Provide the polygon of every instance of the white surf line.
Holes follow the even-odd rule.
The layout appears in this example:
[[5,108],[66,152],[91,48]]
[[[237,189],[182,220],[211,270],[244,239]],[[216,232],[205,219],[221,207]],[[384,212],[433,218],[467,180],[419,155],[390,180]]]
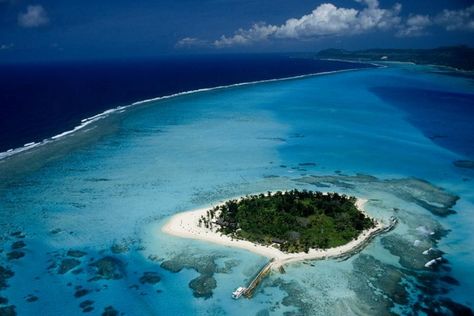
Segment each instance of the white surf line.
[[[301,79],[311,77],[322,75],[326,75],[351,71],[363,70],[368,68],[349,68],[340,70],[321,72],[287,77],[246,82],[199,89],[191,90],[163,96],[137,101],[125,106],[121,106],[109,109],[101,113],[81,120],[81,124],[72,129],[45,139],[41,141],[28,143],[21,147],[9,149],[6,151],[0,153],[0,160],[10,157],[37,147],[42,146],[72,134],[82,129],[86,126],[92,123],[105,118],[114,113],[121,113],[130,108],[135,106],[157,101],[169,99],[187,95],[201,93],[209,91],[220,90],[258,84]],[[356,63],[353,61],[348,61],[344,61],[350,63]]]

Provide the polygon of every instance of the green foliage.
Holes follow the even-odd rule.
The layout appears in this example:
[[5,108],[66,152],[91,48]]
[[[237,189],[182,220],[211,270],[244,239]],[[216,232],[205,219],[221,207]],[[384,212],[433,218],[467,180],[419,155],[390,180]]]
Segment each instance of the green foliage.
[[357,237],[364,230],[375,226],[373,221],[358,210],[355,204],[357,198],[335,193],[324,194],[319,192],[293,190],[285,193],[279,191],[274,194],[264,194],[247,196],[240,200],[230,200],[208,212],[206,216],[202,218],[202,222],[207,227],[213,224],[217,227],[219,232],[236,238],[243,239],[262,244],[278,243],[282,251],[291,252],[308,251],[312,248],[328,248],[342,245]]
[[411,62],[419,64],[430,64],[448,66],[466,70],[474,70],[474,49],[467,46],[453,46],[451,47],[441,47],[433,49],[373,49],[354,51],[350,51],[339,49],[328,49],[318,52],[316,56],[320,58],[333,58],[375,61],[379,60],[383,57],[390,61],[394,61]]

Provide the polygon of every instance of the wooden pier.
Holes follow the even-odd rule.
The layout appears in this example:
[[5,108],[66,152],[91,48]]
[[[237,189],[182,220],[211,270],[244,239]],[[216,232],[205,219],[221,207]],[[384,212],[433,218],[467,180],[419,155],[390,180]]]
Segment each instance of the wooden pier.
[[254,292],[257,287],[261,282],[268,274],[271,270],[272,267],[274,263],[274,259],[271,259],[258,273],[249,284],[246,288],[242,295],[246,297],[246,298],[250,298],[252,297]]
[[[389,220],[389,224],[387,226],[380,228],[374,232],[362,243],[353,249],[351,251],[333,256],[327,257],[323,257],[316,260],[328,259],[326,258],[341,259],[342,262],[347,259],[356,253],[360,252],[365,246],[369,242],[379,234],[386,233],[394,229],[398,222],[397,218],[392,216]],[[237,290],[243,289],[243,292],[234,298],[238,298],[242,295],[247,298],[251,298],[254,294],[255,290],[264,278],[269,274],[275,263],[275,258],[272,258],[265,266],[261,268],[259,272],[256,275],[251,281],[248,286],[244,288],[241,287]],[[281,273],[285,273],[281,263],[277,266],[280,272]]]

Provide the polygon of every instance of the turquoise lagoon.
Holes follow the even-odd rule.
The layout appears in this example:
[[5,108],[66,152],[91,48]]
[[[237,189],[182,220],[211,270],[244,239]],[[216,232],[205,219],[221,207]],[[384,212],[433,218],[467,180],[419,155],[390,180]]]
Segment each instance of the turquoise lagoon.
[[[58,141],[0,161],[0,225],[2,233],[1,258],[4,306],[14,306],[18,315],[68,315],[101,314],[107,306],[129,315],[360,315],[447,313],[474,307],[473,253],[474,169],[455,167],[453,161],[474,159],[467,155],[472,139],[457,140],[454,147],[441,135],[430,135],[427,123],[415,119],[420,115],[397,105],[411,98],[409,93],[387,96],[386,89],[436,91],[452,97],[450,102],[472,102],[474,87],[472,79],[438,73],[435,68],[390,63],[386,68],[368,69],[219,89],[145,103],[114,114]],[[237,287],[247,283],[267,259],[245,251],[164,235],[159,229],[173,213],[214,204],[224,199],[255,192],[293,188],[341,192],[368,198],[367,210],[374,216],[385,219],[394,215],[401,221],[394,231],[376,238],[361,252],[345,260],[332,260],[297,263],[285,267],[286,273],[273,273],[262,283],[253,299],[232,300],[230,294]],[[447,110],[442,121],[432,120],[431,124],[471,124],[473,110],[452,120]],[[446,260],[433,269],[424,268],[424,263],[440,254]],[[427,255],[421,253],[431,247],[438,249]]]

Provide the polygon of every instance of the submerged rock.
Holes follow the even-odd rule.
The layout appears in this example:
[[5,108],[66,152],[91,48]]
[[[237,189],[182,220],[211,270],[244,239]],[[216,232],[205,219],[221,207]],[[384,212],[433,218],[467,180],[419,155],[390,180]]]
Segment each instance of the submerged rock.
[[83,313],[88,313],[94,310],[94,307],[90,306],[86,306],[88,307],[83,308]]
[[81,302],[79,305],[80,308],[82,308],[82,312],[85,313],[91,312],[95,308],[91,305],[93,305],[94,301],[90,300],[88,300]]
[[196,270],[200,274],[212,275],[216,272],[218,268],[216,262],[215,264],[215,259],[221,258],[218,256],[198,256],[182,254],[175,257],[169,260],[162,262],[161,267],[167,270],[175,273],[180,271],[184,268],[188,268]]
[[54,235],[60,233],[62,230],[60,228],[56,228],[50,231],[50,233]]
[[115,316],[119,315],[119,312],[112,306],[107,306],[106,308],[105,306],[104,312],[103,310],[102,316]]
[[70,250],[67,252],[67,256],[76,258],[80,258],[86,255],[88,253],[78,250]]
[[129,251],[129,247],[125,244],[114,244],[111,246],[111,250],[114,254],[118,254],[122,253],[127,252]]
[[7,259],[10,260],[16,260],[21,258],[25,256],[25,253],[21,251],[15,250],[8,253],[7,254]]
[[58,274],[64,274],[73,269],[80,264],[80,261],[76,259],[67,258],[62,260],[60,265],[58,269]]
[[32,303],[30,302],[34,302],[38,300],[39,298],[37,296],[30,294],[26,299],[26,301]]
[[212,296],[213,290],[216,286],[216,281],[212,276],[219,270],[215,260],[222,257],[218,256],[198,256],[196,255],[180,254],[169,260],[165,261],[161,264],[161,267],[169,271],[176,273],[185,268],[193,269],[202,275],[194,279],[189,283],[189,287],[193,290],[193,295],[196,297],[208,298]]
[[26,245],[26,243],[22,240],[18,241],[17,241],[12,244],[11,248],[14,250],[24,248]]
[[14,276],[14,272],[11,270],[2,266],[0,266],[0,290],[2,290],[8,287],[7,283],[7,279],[8,279]]
[[15,306],[13,305],[9,305],[11,306],[0,307],[0,315],[3,316],[16,316],[17,314],[15,310]]
[[190,281],[189,286],[193,291],[193,295],[196,297],[209,298],[212,296],[213,292],[217,285],[216,281],[212,276],[206,275],[202,275]]
[[8,303],[8,299],[5,297],[1,297],[0,295],[0,305],[4,305]]
[[[296,313],[292,313],[289,315],[309,315],[314,314],[314,310],[316,307],[312,305],[306,294],[305,290],[295,281],[286,281],[281,278],[276,278],[272,283],[268,285],[272,287],[277,287],[286,293],[286,295],[281,302],[283,306],[292,306],[297,308],[298,312]],[[263,310],[263,315],[267,314]]]
[[93,304],[95,302],[91,300],[86,300],[82,302],[79,305],[79,307],[84,308],[89,306]]
[[454,166],[458,167],[459,168],[463,168],[474,169],[474,161],[470,160],[458,160],[453,162]]
[[79,289],[74,293],[74,297],[79,298],[84,296],[88,294],[89,292],[90,294],[90,290],[86,289]]
[[161,281],[161,279],[159,275],[155,272],[144,272],[143,276],[139,279],[140,283],[145,284],[153,284],[153,285]]
[[228,260],[224,262],[224,266],[223,267],[219,267],[216,269],[216,273],[222,273],[227,274],[232,272],[233,268],[238,266],[240,262],[237,260]]
[[121,279],[124,275],[124,266],[122,262],[118,259],[114,257],[110,256],[106,256],[90,264],[91,267],[95,269],[95,277],[91,280],[104,279]]
[[181,271],[184,267],[184,265],[174,262],[176,261],[170,260],[166,260],[161,263],[160,267],[174,273],[177,273]]
[[21,231],[14,231],[16,232],[12,232],[10,235],[10,236],[18,238],[24,238],[25,236],[25,234]]

